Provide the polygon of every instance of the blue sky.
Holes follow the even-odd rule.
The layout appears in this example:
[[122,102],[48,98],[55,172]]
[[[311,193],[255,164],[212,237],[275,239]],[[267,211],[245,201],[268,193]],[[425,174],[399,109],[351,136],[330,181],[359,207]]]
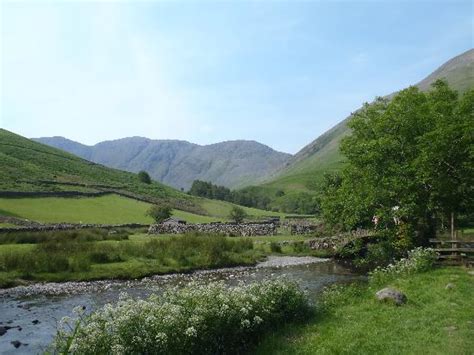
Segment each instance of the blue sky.
[[257,140],[278,150],[294,153],[358,108],[362,103],[418,82],[448,59],[473,47],[473,2],[467,1],[234,1],[104,1],[100,2],[82,1],[1,1],[1,127],[28,137],[60,135],[87,144],[129,136],[143,136],[156,139],[182,139],[201,144],[237,139]]

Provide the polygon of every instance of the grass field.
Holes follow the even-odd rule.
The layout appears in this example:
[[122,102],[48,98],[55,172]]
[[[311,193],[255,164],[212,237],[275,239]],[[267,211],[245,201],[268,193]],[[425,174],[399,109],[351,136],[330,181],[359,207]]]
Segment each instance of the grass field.
[[[207,211],[209,215],[218,217],[223,218],[227,218],[233,206],[237,206],[228,202],[216,200],[212,200],[202,199],[197,203]],[[249,217],[260,217],[269,216],[282,217],[286,214],[283,213],[275,212],[240,206],[245,210]]]
[[[0,214],[14,216],[40,222],[51,223],[65,222],[76,223],[114,224],[127,223],[153,223],[152,219],[144,214],[151,204],[112,194],[98,197],[65,198],[59,197],[31,198],[0,198]],[[219,201],[202,199],[200,203],[210,216],[203,216],[184,211],[174,210],[173,215],[192,223],[205,223],[219,221],[225,221],[232,207],[230,203]],[[250,208],[244,208],[251,219],[263,216],[282,216],[282,214]]]
[[[331,305],[317,311],[315,317],[307,324],[300,326],[290,326],[267,337],[255,352],[259,354],[472,354],[474,347],[474,276],[468,274],[467,268],[445,267],[418,274],[397,278],[390,285],[404,292],[408,299],[407,304],[399,307],[389,304],[380,304],[375,298],[374,293],[382,287],[377,288],[364,285],[356,287],[345,287],[341,293],[331,300]],[[452,289],[445,289],[448,283],[455,285]]]
[[0,198],[0,209],[10,214],[35,221],[50,223],[64,222],[79,223],[113,224],[128,223],[152,223],[152,218],[144,216],[150,204],[115,195],[106,195],[98,197],[68,198],[58,198],[54,197],[40,198],[20,198],[16,199],[4,198]]

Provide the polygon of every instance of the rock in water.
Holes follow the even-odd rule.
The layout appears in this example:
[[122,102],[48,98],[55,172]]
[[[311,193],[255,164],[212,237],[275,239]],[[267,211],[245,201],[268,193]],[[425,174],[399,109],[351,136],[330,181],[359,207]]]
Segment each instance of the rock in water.
[[407,299],[406,295],[399,291],[391,288],[385,288],[381,290],[379,290],[376,294],[376,296],[379,301],[391,301],[395,303],[395,304],[399,306],[405,303],[406,303]]
[[23,345],[20,341],[16,340],[15,341],[11,341],[11,343],[15,348],[19,348],[22,344]]

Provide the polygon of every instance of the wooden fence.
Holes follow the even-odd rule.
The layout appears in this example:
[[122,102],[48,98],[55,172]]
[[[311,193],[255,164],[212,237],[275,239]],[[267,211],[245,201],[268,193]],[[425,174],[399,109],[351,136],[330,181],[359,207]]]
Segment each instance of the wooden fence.
[[474,240],[440,239],[430,239],[430,243],[433,245],[435,252],[436,250],[439,254],[438,260],[443,263],[454,264],[474,265]]

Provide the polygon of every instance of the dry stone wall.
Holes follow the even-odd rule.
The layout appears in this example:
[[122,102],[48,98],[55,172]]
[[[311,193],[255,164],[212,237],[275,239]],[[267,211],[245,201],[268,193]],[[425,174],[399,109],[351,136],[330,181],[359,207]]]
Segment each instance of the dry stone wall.
[[16,232],[20,231],[37,232],[45,231],[66,230],[86,229],[91,228],[101,228],[105,229],[122,228],[145,228],[150,226],[146,224],[131,223],[129,224],[82,224],[60,223],[56,224],[37,224],[26,226],[22,226],[7,228],[0,228],[0,233]]
[[277,227],[275,223],[243,223],[239,224],[231,223],[216,223],[196,224],[174,223],[164,223],[160,224],[155,224],[150,226],[148,233],[151,234],[181,234],[191,232],[197,232],[213,234],[221,234],[227,236],[260,236],[275,235],[277,232]]

